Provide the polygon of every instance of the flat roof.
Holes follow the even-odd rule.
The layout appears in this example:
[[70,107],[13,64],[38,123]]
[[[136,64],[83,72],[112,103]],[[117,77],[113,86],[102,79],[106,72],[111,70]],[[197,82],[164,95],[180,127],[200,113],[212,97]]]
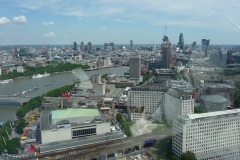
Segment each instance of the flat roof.
[[100,114],[98,110],[96,109],[87,109],[81,108],[78,108],[74,109],[70,109],[60,110],[56,110],[52,111],[52,118],[53,120],[60,119],[65,119],[77,117],[100,117]]
[[186,117],[192,119],[201,118],[214,116],[223,115],[236,113],[240,113],[240,109],[234,109],[232,110],[227,110],[221,111],[211,112],[199,114],[191,114]]

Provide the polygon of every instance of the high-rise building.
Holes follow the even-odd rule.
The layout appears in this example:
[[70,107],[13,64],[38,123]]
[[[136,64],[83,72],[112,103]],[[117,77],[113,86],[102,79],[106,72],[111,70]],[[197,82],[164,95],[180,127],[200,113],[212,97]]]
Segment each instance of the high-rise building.
[[139,55],[135,56],[131,56],[129,59],[129,78],[132,79],[140,79],[141,77],[141,56]]
[[[228,110],[198,114],[193,114],[186,116],[179,116],[173,121],[172,136],[172,152],[180,158],[181,154],[187,151],[192,151],[196,156],[197,160],[208,160],[231,159],[229,156],[240,155],[239,145],[240,147],[240,138],[239,134],[240,130],[240,109],[236,109],[232,110]],[[233,159],[237,158],[232,158]]]
[[194,41],[192,45],[192,51],[195,51],[197,46],[196,42]]
[[208,57],[208,49],[210,41],[210,39],[204,38],[202,40],[202,50],[205,54],[205,57]]
[[162,54],[162,64],[163,68],[167,68],[170,69],[172,61],[172,53],[171,53],[172,51],[171,46],[171,42],[167,40],[165,41],[163,41]]
[[104,48],[106,51],[108,44],[108,43],[104,43]]
[[183,33],[180,33],[179,40],[180,49],[183,50],[184,50],[184,42]]
[[73,50],[76,51],[77,51],[77,44],[78,43],[74,42]]
[[82,41],[81,44],[80,49],[83,53],[84,51],[84,42]]
[[212,64],[219,66],[226,66],[227,62],[227,51],[225,50],[214,50],[210,52],[210,57],[209,59]]
[[113,51],[114,49],[114,44],[115,43],[111,42],[109,44],[111,47]]
[[88,42],[88,53],[91,53],[92,45],[91,47],[91,42]]
[[130,40],[130,49],[133,49],[133,40]]

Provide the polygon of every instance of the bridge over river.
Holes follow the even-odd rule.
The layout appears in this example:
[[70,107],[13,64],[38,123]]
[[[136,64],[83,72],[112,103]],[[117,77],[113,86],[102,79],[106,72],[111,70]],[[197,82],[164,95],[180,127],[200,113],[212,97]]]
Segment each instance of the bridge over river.
[[0,95],[0,101],[10,101],[20,103],[22,105],[27,102],[32,98],[34,98],[34,96],[23,96],[25,95],[17,96],[13,97],[12,95],[12,97],[8,95]]

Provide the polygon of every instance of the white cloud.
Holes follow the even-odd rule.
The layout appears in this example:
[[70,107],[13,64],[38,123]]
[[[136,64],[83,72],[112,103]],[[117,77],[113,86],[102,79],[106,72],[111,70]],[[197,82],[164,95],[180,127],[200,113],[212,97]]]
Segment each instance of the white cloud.
[[36,31],[35,34],[38,34],[38,31]]
[[69,37],[69,35],[65,34],[64,35],[65,37]]
[[200,28],[225,29],[231,28],[229,25],[235,25],[234,23],[230,24],[224,24],[224,21],[232,21],[224,15],[223,11],[229,11],[227,13],[232,20],[235,20],[236,24],[240,24],[240,21],[238,16],[240,13],[240,0],[221,1],[221,3],[217,3],[214,1],[205,0],[197,1],[181,0],[183,1],[175,0],[168,1],[150,0],[152,1],[140,0],[136,1],[136,0],[131,1],[127,0],[103,0],[97,1],[93,0],[83,1],[77,1],[69,0],[65,1],[61,0],[46,0],[42,1],[22,0],[21,1],[9,0],[13,3],[15,3],[19,6],[30,9],[41,9],[41,10],[56,14],[60,14],[66,16],[73,16],[85,18],[91,18],[98,19],[111,20],[120,22],[135,23],[137,22],[140,23],[165,26],[166,25]]
[[109,28],[103,27],[105,28],[101,28],[101,30],[107,30]]
[[5,17],[1,17],[0,20],[0,26],[3,25],[5,25],[11,21],[9,19]]
[[26,23],[27,21],[26,17],[21,15],[19,16],[17,16],[13,17],[13,21],[16,23],[21,24],[22,23]]
[[1,31],[1,35],[4,35],[3,31],[2,33]]
[[55,24],[54,22],[45,22],[41,25],[46,26],[51,26]]
[[46,34],[43,35],[46,37],[52,37],[56,35],[52,32],[50,32]]

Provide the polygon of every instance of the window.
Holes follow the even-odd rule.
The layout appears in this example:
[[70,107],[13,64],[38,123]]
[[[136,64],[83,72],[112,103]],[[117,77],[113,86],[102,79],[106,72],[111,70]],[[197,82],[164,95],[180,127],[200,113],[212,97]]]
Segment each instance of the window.
[[88,129],[74,130],[72,132],[72,137],[74,138],[75,137],[79,137],[87,135],[91,135],[96,134],[96,128],[88,128]]

